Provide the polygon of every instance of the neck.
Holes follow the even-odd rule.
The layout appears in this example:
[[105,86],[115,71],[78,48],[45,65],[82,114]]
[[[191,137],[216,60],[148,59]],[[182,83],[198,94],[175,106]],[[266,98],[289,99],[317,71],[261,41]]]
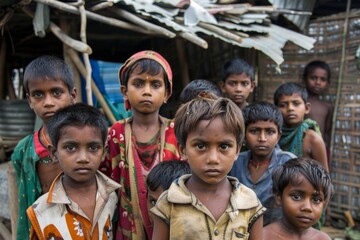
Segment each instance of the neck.
[[197,193],[201,192],[205,194],[206,194],[210,193],[215,194],[220,191],[221,191],[227,187],[231,186],[231,184],[227,178],[228,177],[226,177],[216,184],[209,184],[203,181],[195,175],[193,173],[192,175],[188,180],[186,183],[186,185],[190,191],[191,192],[197,192]]
[[80,192],[88,192],[95,187],[95,188],[97,187],[95,174],[94,177],[92,179],[86,182],[78,182],[74,180],[68,176],[67,175],[63,175],[62,183],[63,183],[64,188],[67,193],[70,193],[75,191]]
[[145,114],[134,111],[133,114],[133,121],[132,119],[133,124],[140,126],[149,126],[154,125],[159,123],[159,116],[158,112],[150,114]]
[[298,236],[300,238],[306,234],[309,229],[310,228],[304,228],[306,229],[300,228],[298,228],[290,224],[286,219],[282,218],[280,221],[280,225],[284,232],[292,236]]

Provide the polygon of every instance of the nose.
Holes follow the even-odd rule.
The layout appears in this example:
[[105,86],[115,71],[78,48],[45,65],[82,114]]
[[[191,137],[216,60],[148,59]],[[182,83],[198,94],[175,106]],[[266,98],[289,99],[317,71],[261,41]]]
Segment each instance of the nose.
[[45,107],[49,107],[54,105],[53,100],[53,96],[52,98],[51,94],[46,94],[44,100],[44,105]]
[[312,212],[311,207],[311,199],[304,199],[304,201],[302,203],[301,207],[301,211]]
[[218,164],[219,162],[218,156],[218,152],[216,151],[218,151],[215,147],[210,149],[209,148],[208,160],[208,164]]
[[89,163],[89,159],[87,155],[87,152],[84,150],[79,150],[77,158],[77,163],[80,164],[85,164]]
[[242,88],[241,84],[236,84],[235,88],[236,92],[242,92]]
[[145,84],[144,89],[144,90],[143,94],[151,95],[151,85],[149,84]]
[[260,131],[258,138],[258,141],[266,141],[267,139],[266,135],[264,131]]

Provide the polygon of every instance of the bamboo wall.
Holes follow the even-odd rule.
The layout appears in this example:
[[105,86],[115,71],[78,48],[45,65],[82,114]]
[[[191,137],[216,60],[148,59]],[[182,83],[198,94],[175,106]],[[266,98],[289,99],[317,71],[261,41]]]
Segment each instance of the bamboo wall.
[[[321,18],[311,22],[307,31],[305,34],[317,39],[314,49],[308,52],[301,49],[293,44],[286,45],[284,52],[284,57],[285,61],[281,66],[281,74],[276,72],[274,64],[263,55],[260,56],[259,75],[259,86],[257,89],[258,100],[267,100],[273,103],[273,94],[278,86],[284,82],[293,81],[300,82],[302,72],[306,64],[311,61],[317,59],[325,61],[330,65],[332,71],[331,82],[331,86],[328,92],[323,98],[335,104],[337,97],[337,90],[339,90],[338,106],[336,110],[336,115],[334,139],[331,164],[331,174],[335,190],[335,194],[329,206],[329,213],[330,217],[338,219],[344,217],[343,212],[349,209],[355,219],[360,217],[360,121],[360,71],[356,66],[357,59],[355,57],[356,50],[360,45],[360,11],[354,11],[349,14],[349,20],[346,35],[344,35],[345,17],[346,13]],[[342,82],[339,79],[340,68],[342,60],[342,56],[343,36],[345,36],[345,52]]]

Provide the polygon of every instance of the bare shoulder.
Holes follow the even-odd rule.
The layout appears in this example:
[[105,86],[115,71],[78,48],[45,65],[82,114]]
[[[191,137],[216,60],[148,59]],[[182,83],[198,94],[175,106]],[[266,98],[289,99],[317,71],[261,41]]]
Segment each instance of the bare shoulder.
[[307,234],[307,239],[312,240],[331,240],[331,237],[329,235],[324,232],[318,230],[314,228],[310,228],[308,233]]
[[268,225],[263,228],[263,240],[268,240],[281,239],[280,236],[283,235],[281,231],[281,230],[280,226],[278,222],[275,222]]
[[319,144],[324,143],[323,140],[323,138],[317,133],[313,130],[312,129],[308,129],[305,133],[305,135],[303,141],[303,142],[307,142],[311,144]]

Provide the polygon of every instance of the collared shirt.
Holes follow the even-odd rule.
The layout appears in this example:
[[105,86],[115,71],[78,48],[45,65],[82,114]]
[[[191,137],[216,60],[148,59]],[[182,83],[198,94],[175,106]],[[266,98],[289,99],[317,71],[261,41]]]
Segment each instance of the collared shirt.
[[248,169],[249,162],[252,157],[251,154],[251,150],[241,152],[238,158],[235,162],[230,172],[229,171],[229,176],[236,177],[239,181],[241,183],[255,191],[256,195],[267,210],[264,216],[264,225],[267,225],[281,215],[280,208],[276,209],[275,198],[272,189],[272,174],[275,169],[279,166],[291,159],[297,157],[292,152],[282,151],[277,144],[272,153],[270,164],[264,173],[255,184],[252,179],[250,173]]
[[214,240],[219,239],[248,239],[250,230],[252,225],[263,213],[266,209],[263,207],[253,191],[245,186],[239,183],[236,178],[228,177],[233,187],[233,190],[230,197],[230,201],[226,210],[217,221],[214,218],[208,209],[198,200],[194,194],[189,191],[185,184],[186,180],[190,178],[191,174],[187,174],[173,182],[168,191],[164,192],[157,201],[156,206],[151,209],[151,212],[165,221],[169,225],[170,239],[205,239],[209,238]]
[[76,202],[73,202],[67,195],[61,180],[63,175],[62,173],[55,179],[48,193],[41,196],[33,205],[28,208],[27,213],[31,223],[30,239],[104,239],[112,239],[112,219],[116,210],[118,199],[115,190],[121,186],[98,171],[96,174],[97,190],[96,202],[93,219],[89,219]]

